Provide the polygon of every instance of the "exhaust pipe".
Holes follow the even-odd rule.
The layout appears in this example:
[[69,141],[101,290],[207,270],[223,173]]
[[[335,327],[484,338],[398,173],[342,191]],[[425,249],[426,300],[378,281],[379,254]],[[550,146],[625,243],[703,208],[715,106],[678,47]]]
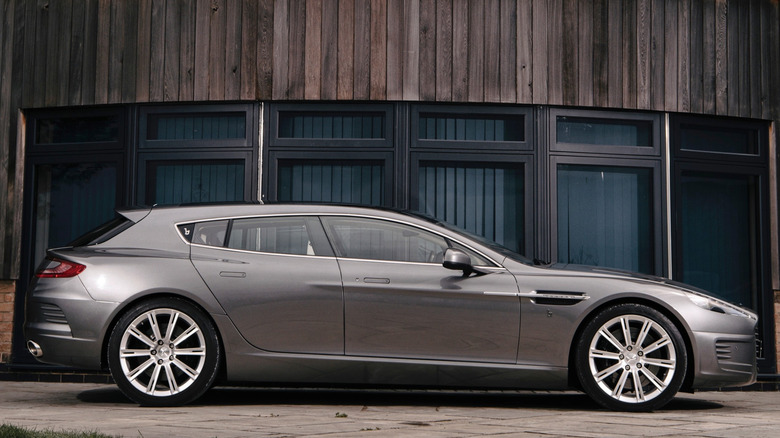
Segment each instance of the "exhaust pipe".
[[28,342],[27,340],[27,346],[28,350],[33,356],[37,358],[42,356],[43,354],[42,347],[41,349],[40,345],[33,341],[29,340]]

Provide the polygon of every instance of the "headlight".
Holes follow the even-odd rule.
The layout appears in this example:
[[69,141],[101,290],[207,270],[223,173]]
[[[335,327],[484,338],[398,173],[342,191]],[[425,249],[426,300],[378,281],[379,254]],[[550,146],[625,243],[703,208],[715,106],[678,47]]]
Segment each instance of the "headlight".
[[685,295],[696,305],[701,308],[715,312],[748,318],[750,319],[757,320],[757,316],[751,312],[747,311],[736,306],[716,298],[688,291],[684,291]]

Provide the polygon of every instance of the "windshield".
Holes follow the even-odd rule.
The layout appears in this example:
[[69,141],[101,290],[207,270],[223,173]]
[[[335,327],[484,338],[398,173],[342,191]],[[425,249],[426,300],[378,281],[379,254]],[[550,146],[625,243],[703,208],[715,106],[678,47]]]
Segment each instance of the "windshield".
[[405,211],[405,213],[426,221],[433,223],[451,231],[464,236],[479,243],[504,256],[514,261],[529,265],[535,265],[534,261],[494,241],[468,231],[456,225],[442,221],[422,213],[411,211]]

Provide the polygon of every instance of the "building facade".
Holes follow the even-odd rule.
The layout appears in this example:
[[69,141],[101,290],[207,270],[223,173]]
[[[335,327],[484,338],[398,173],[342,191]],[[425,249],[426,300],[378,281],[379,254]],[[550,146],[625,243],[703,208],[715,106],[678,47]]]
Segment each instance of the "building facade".
[[763,378],[777,378],[780,331],[780,258],[778,254],[777,123],[780,118],[780,95],[775,76],[780,69],[780,6],[765,0],[0,0],[0,352],[4,363],[22,367],[33,362],[24,349],[21,328],[26,285],[47,247],[58,246],[112,217],[117,206],[246,200],[353,203],[411,209],[447,220],[538,260],[625,269],[685,281],[757,311],[759,318],[757,353]]

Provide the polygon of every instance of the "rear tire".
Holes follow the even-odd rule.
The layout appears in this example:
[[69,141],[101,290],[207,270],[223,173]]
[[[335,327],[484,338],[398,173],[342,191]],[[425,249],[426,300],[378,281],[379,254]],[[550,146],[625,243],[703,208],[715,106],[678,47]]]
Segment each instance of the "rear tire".
[[683,383],[687,369],[687,351],[682,337],[676,326],[664,315],[655,309],[639,304],[620,304],[602,310],[586,325],[576,345],[575,367],[580,382],[587,395],[606,408],[622,411],[650,411],[661,408],[673,398]]
[[112,330],[108,346],[108,364],[114,380],[122,392],[133,401],[146,406],[176,406],[189,403],[198,398],[210,388],[216,378],[220,361],[220,342],[213,323],[198,307],[184,300],[175,298],[157,298],[137,304],[126,311]]

